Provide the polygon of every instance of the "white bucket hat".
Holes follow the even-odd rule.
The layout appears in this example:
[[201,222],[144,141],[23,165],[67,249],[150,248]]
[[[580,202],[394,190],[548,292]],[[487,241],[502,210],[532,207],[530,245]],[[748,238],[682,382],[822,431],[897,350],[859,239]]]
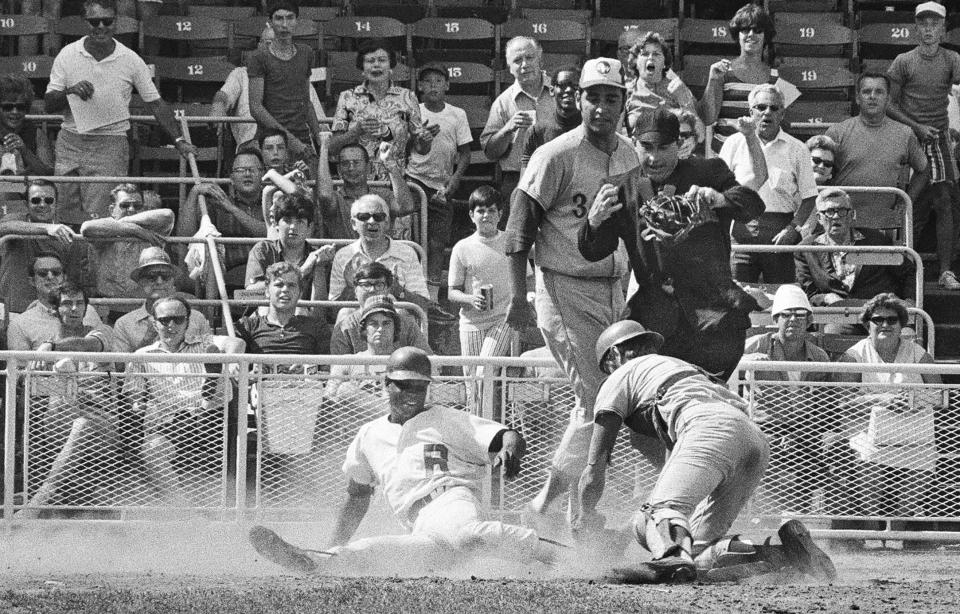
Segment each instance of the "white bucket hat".
[[783,284],[776,291],[771,309],[771,314],[775,317],[779,314],[786,311],[796,309],[804,309],[812,313],[812,306],[806,294],[799,286],[791,284]]

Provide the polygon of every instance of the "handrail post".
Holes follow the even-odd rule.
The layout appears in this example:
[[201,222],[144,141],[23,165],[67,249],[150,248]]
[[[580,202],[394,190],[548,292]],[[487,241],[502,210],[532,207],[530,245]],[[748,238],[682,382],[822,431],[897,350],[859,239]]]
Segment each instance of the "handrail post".
[[3,511],[3,517],[9,530],[14,511],[15,473],[16,418],[17,410],[17,398],[16,394],[17,384],[18,360],[9,358],[6,365],[6,375],[4,435],[4,460],[3,464],[4,476]]
[[228,301],[228,295],[222,271],[215,241],[213,236],[207,236],[205,240],[208,250],[208,261],[213,271],[220,296],[221,306],[224,319],[224,325],[229,336],[235,337],[236,333]]
[[239,363],[237,405],[238,421],[236,447],[235,505],[235,518],[238,523],[243,521],[246,511],[247,435],[249,396],[249,372],[250,364],[244,360]]

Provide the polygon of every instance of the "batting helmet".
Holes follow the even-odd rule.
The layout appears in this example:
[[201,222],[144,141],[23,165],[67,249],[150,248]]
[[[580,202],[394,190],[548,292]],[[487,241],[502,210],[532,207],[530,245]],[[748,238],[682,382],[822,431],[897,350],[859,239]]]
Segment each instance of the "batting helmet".
[[432,382],[432,370],[430,360],[426,352],[419,348],[412,346],[406,346],[396,350],[390,355],[387,367],[386,377],[392,380],[416,380]]
[[654,343],[658,351],[664,341],[663,336],[656,332],[646,330],[644,326],[638,322],[628,319],[616,322],[605,329],[598,338],[595,348],[598,365],[602,368],[606,355],[611,348],[636,337],[644,337]]

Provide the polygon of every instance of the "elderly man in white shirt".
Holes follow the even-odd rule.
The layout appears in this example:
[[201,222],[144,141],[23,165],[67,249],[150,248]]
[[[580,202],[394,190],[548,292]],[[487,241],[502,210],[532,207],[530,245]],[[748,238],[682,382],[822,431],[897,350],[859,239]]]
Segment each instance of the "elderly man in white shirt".
[[[783,93],[772,84],[760,84],[752,90],[748,98],[751,116],[756,123],[767,168],[767,179],[757,190],[766,205],[765,211],[754,224],[735,223],[732,235],[735,243],[753,244],[795,245],[801,241],[801,228],[813,210],[817,194],[816,182],[810,163],[809,152],[802,142],[780,130],[785,108]],[[762,280],[766,283],[792,283],[796,278],[791,254],[756,253],[738,252],[732,255],[733,276],[737,281],[754,283]],[[726,140],[719,154],[732,170],[741,184],[754,174],[746,137],[738,132]]]

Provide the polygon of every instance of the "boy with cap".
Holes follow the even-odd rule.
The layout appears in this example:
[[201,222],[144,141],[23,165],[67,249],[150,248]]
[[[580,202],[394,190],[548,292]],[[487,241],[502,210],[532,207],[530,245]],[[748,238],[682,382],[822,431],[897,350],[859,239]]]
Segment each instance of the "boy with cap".
[[949,133],[947,107],[951,86],[960,82],[960,53],[940,47],[945,34],[946,8],[941,4],[930,1],[918,5],[915,10],[915,21],[920,44],[910,51],[899,55],[895,58],[887,73],[891,80],[890,103],[887,107],[888,116],[912,128],[923,146],[930,166],[930,181],[914,202],[914,242],[927,225],[931,208],[936,214],[937,253],[940,267],[939,286],[948,290],[960,290],[960,281],[951,269],[960,218],[960,213],[957,209],[960,193],[957,188],[958,171]]
[[[551,562],[557,556],[557,544],[540,538],[530,529],[489,519],[479,499],[488,466],[503,467],[507,479],[518,474],[526,445],[519,433],[498,423],[459,410],[427,404],[428,387],[432,381],[430,357],[420,349],[408,346],[397,349],[389,357],[385,379],[390,413],[362,425],[349,448],[342,468],[348,479],[348,498],[337,517],[332,547],[327,551],[305,550],[288,543],[267,527],[254,526],[248,537],[260,555],[292,571],[307,573],[384,575],[389,574],[422,575],[431,571],[445,569],[464,556],[486,555],[515,560]],[[410,532],[405,535],[385,535],[350,541],[369,508],[374,487],[379,485],[398,521]]]
[[[750,325],[749,312],[759,308],[754,300],[733,281],[730,266],[730,225],[733,220],[747,221],[758,217],[765,207],[757,192],[738,184],[732,172],[721,159],[679,158],[679,119],[662,107],[644,116],[631,132],[641,158],[639,168],[607,179],[579,231],[579,251],[588,261],[600,261],[616,251],[621,238],[625,244],[639,289],[629,300],[630,318],[665,337],[662,354],[687,360],[723,380],[729,379],[742,355],[746,333]],[[673,237],[654,220],[673,216],[668,210],[656,210],[656,204],[665,200],[669,204],[691,208],[682,232]],[[653,211],[649,221],[640,215],[646,211]],[[668,200],[672,195],[684,195],[681,199]]]
[[447,199],[456,193],[461,179],[470,163],[470,146],[472,137],[466,112],[462,109],[444,102],[449,86],[447,70],[443,65],[433,64],[420,69],[417,86],[420,95],[420,114],[425,126],[435,133],[430,150],[424,155],[412,149],[407,164],[406,173],[409,178],[423,188],[428,199],[428,280],[434,288],[442,283],[441,274],[444,267],[443,250],[447,246],[452,218],[452,209]]
[[593,402],[602,377],[597,366],[588,356],[601,331],[620,317],[624,307],[621,280],[627,269],[625,253],[615,245],[603,256],[589,261],[576,252],[576,240],[591,205],[617,195],[606,176],[623,174],[637,167],[638,159],[631,143],[617,132],[623,113],[626,94],[619,61],[607,58],[588,60],[581,71],[577,98],[581,113],[581,125],[545,144],[534,153],[514,195],[507,229],[506,252],[510,259],[511,296],[506,318],[517,331],[535,323],[527,301],[526,274],[530,248],[536,245],[536,322],[551,352],[566,373],[577,398],[569,424],[553,460],[548,480],[529,508],[540,515],[578,476],[584,464],[592,428]]

